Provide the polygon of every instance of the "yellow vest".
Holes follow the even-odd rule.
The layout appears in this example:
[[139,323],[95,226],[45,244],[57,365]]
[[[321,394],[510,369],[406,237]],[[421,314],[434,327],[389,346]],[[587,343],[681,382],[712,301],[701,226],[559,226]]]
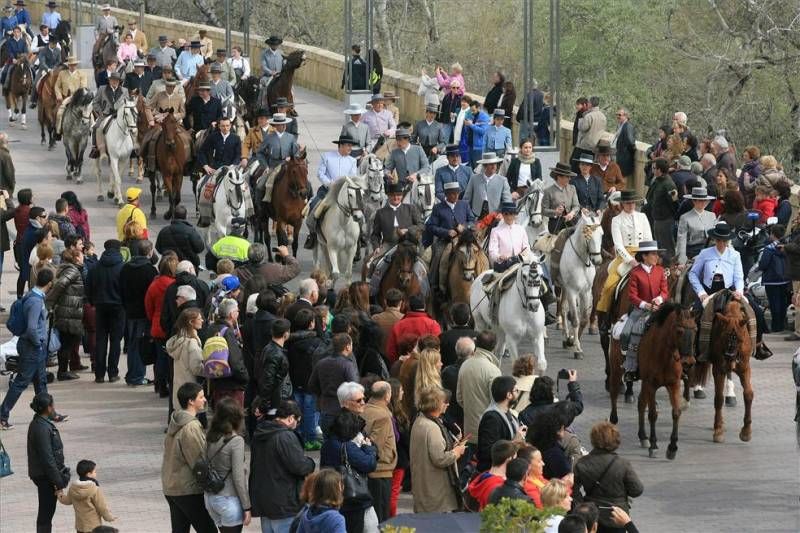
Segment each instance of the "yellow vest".
[[230,235],[222,238],[215,242],[211,248],[212,252],[218,259],[227,258],[237,262],[246,262],[248,259],[248,254],[250,243],[246,239],[236,236]]

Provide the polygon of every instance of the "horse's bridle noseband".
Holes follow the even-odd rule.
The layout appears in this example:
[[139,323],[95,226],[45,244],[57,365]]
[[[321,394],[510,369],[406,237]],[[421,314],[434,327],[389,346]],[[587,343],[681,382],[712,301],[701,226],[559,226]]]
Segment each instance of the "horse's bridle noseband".
[[[517,283],[518,292],[525,309],[533,312],[537,310],[540,303],[541,294],[533,294],[533,290],[538,288],[541,292],[541,278],[538,273],[537,264],[534,262],[520,265],[519,277],[522,282],[522,287]],[[528,269],[528,274],[525,273],[526,266]]]
[[[359,220],[359,218],[363,217],[363,190],[360,186],[355,185],[348,181],[345,185],[342,190],[346,191],[348,199],[347,205],[343,205],[340,198],[341,192],[337,197],[337,205],[342,212],[348,217],[351,217],[355,220]],[[354,194],[356,201],[356,206],[350,206],[350,192],[354,190]],[[355,216],[360,213],[361,217]]]

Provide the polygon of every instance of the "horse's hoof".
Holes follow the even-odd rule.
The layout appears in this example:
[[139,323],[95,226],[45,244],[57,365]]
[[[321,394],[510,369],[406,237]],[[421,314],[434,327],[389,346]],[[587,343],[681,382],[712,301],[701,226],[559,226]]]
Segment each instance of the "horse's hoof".
[[693,395],[695,399],[706,399],[707,396],[704,390],[700,389],[697,389],[693,391]]
[[666,458],[669,460],[674,460],[676,456],[677,450],[677,448],[673,449],[672,448],[668,448],[666,454]]
[[736,407],[737,403],[737,400],[735,396],[726,396],[725,399],[725,406],[728,407]]
[[740,440],[744,442],[749,442],[751,439],[751,429],[749,428],[742,428],[739,435]]
[[97,197],[97,201],[100,202],[104,202],[104,198],[105,199],[103,195],[98,195]]
[[656,458],[657,456],[656,449],[654,448],[652,448],[648,450],[649,459],[650,458]]
[[83,178],[79,176],[76,180],[76,184],[83,184]]
[[72,175],[71,174],[67,174],[66,176],[66,180],[69,181],[73,180],[72,179]]
[[583,352],[574,352],[574,359],[578,360],[582,360],[584,357]]
[[612,424],[617,425],[618,421],[618,416],[616,413],[612,413],[609,418],[609,420]]
[[624,402],[627,404],[633,404],[634,402],[634,395],[632,394],[625,394],[624,398]]
[[572,337],[568,337],[566,340],[566,342],[567,346],[571,347],[575,345],[575,339]]
[[157,214],[155,209],[152,209],[150,212],[150,214],[151,218],[156,216]]
[[640,446],[643,448],[650,448],[650,443],[649,439],[640,439]]
[[168,211],[163,215],[165,221],[166,220],[170,220],[172,216],[172,212],[170,211]]
[[691,402],[689,401],[684,398],[681,399],[680,407],[682,411],[684,411],[688,409],[691,405]]
[[718,443],[724,443],[725,439],[724,433],[722,429],[721,431],[717,432],[714,433],[713,438],[713,442]]

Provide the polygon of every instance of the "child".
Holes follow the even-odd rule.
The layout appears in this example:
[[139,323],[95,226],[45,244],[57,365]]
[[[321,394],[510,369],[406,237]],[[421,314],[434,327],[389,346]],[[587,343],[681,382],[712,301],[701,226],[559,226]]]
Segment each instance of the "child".
[[786,270],[785,266],[786,258],[783,248],[778,241],[785,235],[785,228],[781,224],[776,224],[770,228],[769,243],[764,249],[757,268],[762,271],[762,280],[769,303],[772,320],[771,331],[775,333],[783,331],[786,320],[787,308],[789,304],[790,280],[786,275]]
[[96,464],[89,460],[82,460],[77,463],[76,471],[80,479],[71,483],[66,493],[62,491],[56,495],[62,504],[74,506],[76,518],[75,526],[78,533],[91,533],[96,527],[101,526],[103,520],[110,522],[115,521],[117,517],[113,516],[109,510],[102,492],[96,479]]
[[756,187],[755,199],[752,208],[760,213],[759,224],[765,224],[768,218],[773,217],[778,203],[777,198],[771,196],[771,192],[769,187],[761,186]]

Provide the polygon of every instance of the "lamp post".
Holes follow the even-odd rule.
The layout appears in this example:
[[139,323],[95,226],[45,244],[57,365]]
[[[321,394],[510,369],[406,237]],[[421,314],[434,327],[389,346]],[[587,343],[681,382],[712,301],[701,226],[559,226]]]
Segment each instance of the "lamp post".
[[[559,134],[561,106],[560,57],[560,0],[549,0],[549,66],[548,71],[549,81],[548,85],[552,100],[550,118],[551,141],[550,146],[537,146],[537,152],[550,151],[557,152],[559,148]],[[523,0],[523,72],[524,94],[523,101],[527,104],[533,103],[527,101],[529,92],[535,88],[533,84],[534,76],[536,51],[534,47],[534,0]],[[533,129],[535,125],[533,106],[526,105],[523,119],[528,129],[529,135],[533,136]]]
[[250,27],[249,23],[250,15],[250,0],[243,0],[242,24],[243,42],[243,54],[246,58],[250,56]]
[[364,60],[366,64],[367,89],[352,89],[352,64],[350,60],[353,41],[353,0],[344,0],[344,46],[343,50],[345,75],[345,85],[344,89],[345,105],[356,103],[363,105],[367,102],[372,92],[372,86],[370,80],[370,73],[372,69],[372,60],[370,51],[373,47],[373,0],[364,0],[364,45],[362,49],[365,53]]

